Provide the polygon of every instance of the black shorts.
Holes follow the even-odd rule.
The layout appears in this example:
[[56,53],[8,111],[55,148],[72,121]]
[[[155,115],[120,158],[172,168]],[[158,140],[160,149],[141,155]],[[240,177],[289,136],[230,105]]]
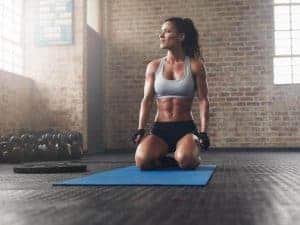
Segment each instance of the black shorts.
[[176,147],[176,143],[177,143],[179,139],[188,133],[194,133],[197,129],[197,128],[193,120],[188,120],[190,121],[185,121],[165,122],[154,122],[154,123],[149,133],[157,136],[164,140],[167,144],[169,148],[169,152],[174,152]]

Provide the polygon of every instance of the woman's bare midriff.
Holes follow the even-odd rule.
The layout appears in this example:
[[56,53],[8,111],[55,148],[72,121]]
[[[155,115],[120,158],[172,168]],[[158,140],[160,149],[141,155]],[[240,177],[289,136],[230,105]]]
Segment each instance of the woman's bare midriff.
[[161,99],[157,99],[157,112],[155,118],[155,122],[165,122],[184,121],[193,120],[193,116],[191,110],[193,100],[192,99],[182,98],[163,98]]

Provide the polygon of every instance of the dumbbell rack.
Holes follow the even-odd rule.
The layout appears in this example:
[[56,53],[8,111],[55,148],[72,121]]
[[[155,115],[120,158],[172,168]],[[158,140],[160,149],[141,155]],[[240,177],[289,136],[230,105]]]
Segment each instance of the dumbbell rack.
[[77,131],[63,131],[63,132],[49,128],[49,129],[41,131],[25,131],[19,132],[0,137],[0,163],[17,163],[39,161],[37,162],[46,161],[52,161],[71,160],[80,159],[83,154],[83,138],[81,133]]

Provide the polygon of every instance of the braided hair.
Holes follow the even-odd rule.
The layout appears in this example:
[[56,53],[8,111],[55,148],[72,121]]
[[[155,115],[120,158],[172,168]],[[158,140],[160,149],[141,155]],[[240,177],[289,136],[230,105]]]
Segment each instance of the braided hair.
[[177,30],[178,33],[182,33],[186,36],[185,37],[183,41],[182,46],[186,55],[193,58],[198,58],[203,59],[202,52],[200,51],[200,47],[198,41],[199,35],[197,29],[196,29],[192,20],[188,18],[175,17],[171,17],[167,19],[163,22],[172,22],[175,26]]

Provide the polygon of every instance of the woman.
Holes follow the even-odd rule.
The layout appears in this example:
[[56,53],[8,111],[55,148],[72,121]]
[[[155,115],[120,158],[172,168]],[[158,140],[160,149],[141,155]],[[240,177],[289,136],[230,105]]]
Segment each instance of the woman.
[[[198,43],[198,33],[192,21],[186,18],[173,17],[166,19],[162,25],[159,37],[160,41],[160,48],[167,50],[167,55],[162,58],[154,60],[147,65],[145,77],[144,94],[140,108],[138,130],[133,136],[133,141],[138,145],[136,151],[135,158],[136,166],[143,170],[162,168],[167,163],[171,161],[165,156],[170,152],[174,152],[174,157],[179,166],[183,169],[195,169],[200,163],[200,159],[199,152],[201,147],[205,149],[209,147],[209,139],[206,132],[207,128],[209,105],[207,94],[207,86],[205,70]],[[156,98],[157,110],[154,123],[149,135],[145,136],[145,126],[154,98]],[[197,130],[191,110],[195,91],[198,96],[199,101],[200,119],[200,132]]]

